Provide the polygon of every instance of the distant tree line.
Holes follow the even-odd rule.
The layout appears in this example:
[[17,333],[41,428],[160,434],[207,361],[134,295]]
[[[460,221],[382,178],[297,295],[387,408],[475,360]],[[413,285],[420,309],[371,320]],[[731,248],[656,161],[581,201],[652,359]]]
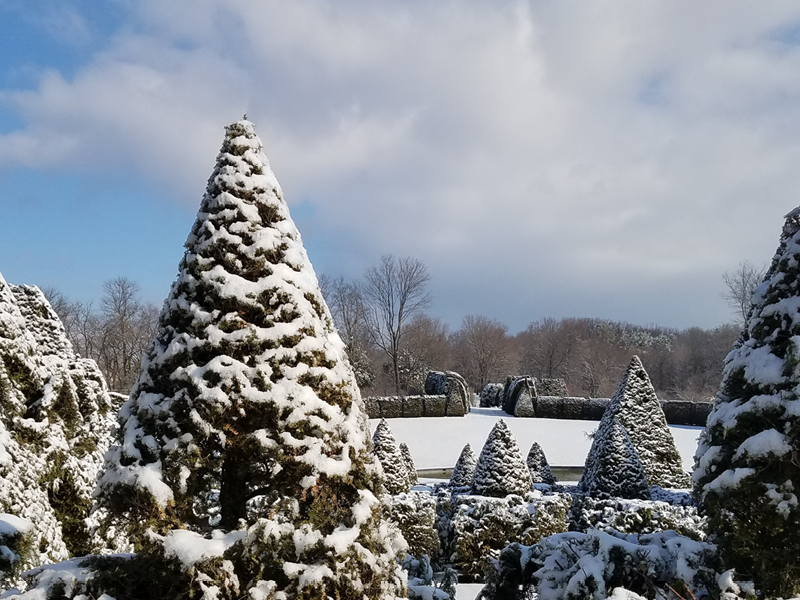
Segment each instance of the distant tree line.
[[384,256],[379,264],[368,269],[361,281],[321,277],[322,289],[347,348],[360,385],[372,394],[421,393],[427,370],[453,370],[461,373],[477,391],[490,382],[503,382],[507,376],[528,375],[544,378],[564,377],[571,395],[608,398],[613,393],[633,354],[640,356],[660,397],[693,400],[708,399],[714,395],[722,375],[722,363],[740,333],[754,288],[759,284],[764,272],[745,262],[722,278],[728,288],[727,299],[736,313],[737,322],[706,330],[695,326],[681,330],[654,325],[645,327],[628,323],[591,318],[543,319],[531,322],[525,330],[513,335],[503,323],[486,315],[467,315],[457,331],[450,331],[446,324],[424,312],[431,300],[426,288],[430,278],[424,265],[416,259]]
[[[363,278],[351,280],[320,275],[320,284],[362,389],[374,395],[421,393],[428,370],[453,370],[459,372],[477,392],[490,382],[503,382],[507,376],[530,375],[541,378],[564,378],[571,396],[610,397],[634,353],[640,356],[660,397],[672,399],[703,400],[713,396],[721,379],[723,358],[730,352],[750,308],[750,296],[763,277],[764,271],[746,262],[722,276],[728,290],[725,296],[737,316],[734,322],[711,329],[692,327],[681,330],[653,325],[644,327],[623,322],[592,318],[545,318],[531,322],[525,330],[513,335],[501,321],[485,315],[467,315],[454,332],[444,322],[425,313],[431,302],[428,269],[419,259],[387,255],[365,271]],[[43,290],[60,317],[77,352],[98,362],[112,390],[128,393],[139,371],[141,359],[155,333],[159,309],[141,300],[139,285],[123,277],[106,282],[99,305],[72,301],[53,288]]]
[[71,300],[55,288],[46,288],[42,290],[63,323],[68,337],[77,353],[84,357],[94,359],[104,374],[111,390],[127,394],[139,373],[142,359],[155,334],[159,312],[156,306],[142,301],[140,288],[138,284],[124,277],[119,277],[104,283],[102,296],[98,307],[92,303]]

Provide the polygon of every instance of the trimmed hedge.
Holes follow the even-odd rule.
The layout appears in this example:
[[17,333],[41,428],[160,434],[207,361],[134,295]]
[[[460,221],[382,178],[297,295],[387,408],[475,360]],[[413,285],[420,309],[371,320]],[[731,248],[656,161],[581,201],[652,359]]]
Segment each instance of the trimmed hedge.
[[[611,400],[607,398],[585,398],[549,396],[541,395],[533,399],[533,414],[528,414],[528,410],[516,412],[516,417],[534,416],[539,418],[599,420]],[[704,426],[711,408],[711,403],[669,400],[660,402],[668,423],[674,425]]]
[[431,396],[404,396],[370,397],[363,398],[368,418],[431,417],[461,416],[465,414],[463,405],[458,398],[453,398],[452,402],[448,403],[448,397],[444,395],[435,395]]

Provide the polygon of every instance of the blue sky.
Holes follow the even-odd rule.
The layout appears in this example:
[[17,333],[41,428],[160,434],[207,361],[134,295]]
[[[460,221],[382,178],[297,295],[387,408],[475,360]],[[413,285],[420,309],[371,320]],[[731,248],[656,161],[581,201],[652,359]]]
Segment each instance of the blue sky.
[[783,215],[800,202],[800,7],[794,2],[591,1],[368,1],[112,0],[108,2],[0,0],[0,272],[9,282],[54,286],[78,300],[99,299],[104,281],[123,275],[140,283],[145,299],[158,304],[166,296],[227,123],[246,113],[254,121],[318,273],[355,278],[386,253],[420,258],[431,271],[432,313],[456,328],[466,314],[483,314],[503,321],[515,332],[539,317],[590,316],[682,327],[713,327],[734,317],[722,298],[722,274],[743,260],[766,264],[776,247]]

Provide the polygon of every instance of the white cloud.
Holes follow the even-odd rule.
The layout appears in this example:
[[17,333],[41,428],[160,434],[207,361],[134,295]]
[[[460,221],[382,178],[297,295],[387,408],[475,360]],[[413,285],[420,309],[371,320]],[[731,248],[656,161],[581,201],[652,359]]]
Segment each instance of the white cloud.
[[[2,92],[29,123],[24,130],[0,136],[0,165],[65,165],[80,169],[130,169],[170,187],[171,194],[196,203],[221,138],[222,125],[247,112],[257,124],[290,203],[314,207],[304,220],[306,244],[326,240],[324,266],[355,275],[385,252],[416,255],[431,266],[442,313],[457,324],[464,313],[489,312],[516,328],[537,316],[568,314],[637,319],[675,325],[712,325],[729,317],[720,298],[720,274],[744,258],[766,262],[775,246],[782,216],[798,201],[800,155],[800,50],[785,33],[800,23],[797,3],[655,2],[389,2],[299,0],[291,3],[206,0],[146,1],[133,6],[132,23],[70,81],[49,72],[34,90]],[[686,292],[678,304],[671,294],[676,288]]]

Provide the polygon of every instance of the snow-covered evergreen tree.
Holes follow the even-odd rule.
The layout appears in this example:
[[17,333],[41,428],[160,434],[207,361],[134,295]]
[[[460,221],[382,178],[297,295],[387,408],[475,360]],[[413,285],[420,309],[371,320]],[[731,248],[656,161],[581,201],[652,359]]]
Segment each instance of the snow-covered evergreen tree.
[[792,597],[800,593],[800,509],[796,487],[800,482],[800,464],[797,457],[800,447],[800,211],[799,207],[787,214],[779,245],[763,282],[752,295],[752,310],[743,334],[725,361],[722,381],[695,457],[694,488],[709,518],[709,529],[716,537],[728,567],[751,576],[768,597]]
[[409,492],[411,485],[409,479],[408,468],[405,458],[398,444],[385,419],[381,419],[376,428],[372,438],[373,452],[383,468],[385,479],[384,483],[387,493],[394,494]]
[[[254,598],[391,598],[405,594],[403,575],[394,559],[403,540],[383,518],[381,471],[371,451],[362,400],[302,242],[251,122],[243,120],[229,125],[179,267],[179,274],[162,309],[157,336],[143,363],[143,370],[120,414],[122,426],[118,445],[109,453],[106,470],[99,484],[99,501],[116,518],[127,523],[137,539],[148,547],[160,538],[145,534],[148,529],[163,535],[163,551],[176,547],[212,545],[226,560],[211,563],[199,583],[202,590],[223,574],[229,583],[215,585],[218,590],[240,588]],[[221,528],[210,540],[201,536],[217,526]]]
[[462,450],[453,469],[449,483],[449,487],[467,487],[471,486],[473,477],[477,463],[477,459],[470,445],[466,444]]
[[486,440],[476,465],[471,485],[471,493],[477,495],[500,497],[504,497],[510,494],[522,495],[532,490],[531,474],[521,455],[517,442],[504,420],[500,419],[495,425]]
[[642,463],[626,431],[617,418],[611,421],[611,427],[599,432],[594,441],[597,445],[592,466],[587,465],[588,472],[584,478],[584,489],[588,496],[599,498],[608,498],[612,497],[650,499],[649,487]]
[[[0,510],[33,523],[30,533],[31,549],[22,560],[20,567],[25,568],[90,552],[107,546],[92,538],[95,524],[89,515],[92,504],[92,493],[114,428],[113,407],[104,379],[94,361],[80,358],[74,352],[61,322],[39,289],[33,286],[9,285],[0,275]],[[119,550],[125,547],[125,539],[110,549]]]
[[533,483],[544,483],[550,485],[554,485],[556,480],[552,473],[544,452],[538,442],[534,441],[528,453],[526,461]]
[[405,463],[408,476],[409,485],[414,487],[418,482],[417,470],[410,451],[406,443],[400,443],[399,447]]
[[638,454],[650,484],[668,488],[684,488],[690,485],[689,476],[682,470],[682,461],[664,414],[649,378],[638,356],[633,356],[617,391],[604,412],[594,439],[579,486],[585,490],[587,477],[597,454],[598,439],[605,439],[614,419],[618,419],[626,431]]

